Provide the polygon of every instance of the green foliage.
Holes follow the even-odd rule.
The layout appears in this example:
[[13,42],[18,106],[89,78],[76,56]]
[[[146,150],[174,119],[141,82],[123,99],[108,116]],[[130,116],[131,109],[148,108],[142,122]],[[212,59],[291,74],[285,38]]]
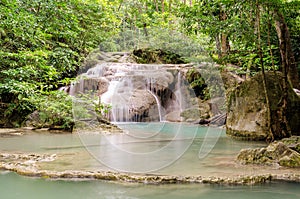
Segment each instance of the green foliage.
[[[70,82],[70,78],[75,77],[84,57],[93,49],[95,49],[105,38],[109,37],[117,32],[119,21],[115,14],[115,4],[107,0],[100,1],[96,0],[85,1],[77,0],[63,1],[49,0],[45,1],[39,0],[25,0],[21,1],[17,0],[5,0],[0,3],[0,100],[1,103],[6,103],[8,108],[0,116],[9,118],[17,114],[25,116],[34,110],[38,109],[45,113],[49,113],[50,123],[56,123],[67,124],[71,122],[67,121],[54,121],[57,111],[64,111],[64,109],[58,109],[58,104],[53,103],[56,99],[63,103],[61,96],[52,91]],[[43,105],[47,104],[48,108],[53,108],[52,112],[44,109]],[[34,101],[35,98],[42,101]],[[49,104],[46,103],[47,99],[49,100]]]
[[[66,109],[58,109],[55,102],[55,98],[62,104],[64,97],[52,91],[70,83],[77,73],[84,58],[93,50],[97,48],[108,51],[124,51],[145,48],[159,49],[177,54],[193,62],[197,62],[210,60],[208,53],[218,63],[232,63],[239,67],[239,72],[253,74],[260,70],[259,53],[257,46],[258,41],[256,28],[257,22],[255,1],[246,0],[240,1],[216,0],[193,0],[191,5],[182,1],[160,1],[136,0],[59,0],[1,0],[0,6],[0,104],[6,104],[7,110],[0,112],[0,117],[12,118],[13,115],[25,115],[38,109],[54,116],[58,114],[55,110],[63,111]],[[285,16],[291,35],[296,61],[300,64],[300,15],[299,11],[300,1],[272,0],[263,1],[259,0],[261,19],[261,46],[263,53],[263,60],[266,69],[275,70],[280,69],[281,62],[277,35],[274,26],[272,10],[279,9]],[[220,43],[222,39],[221,35],[226,36],[230,48],[220,58]],[[190,82],[194,87],[203,85],[201,78],[193,77]],[[53,107],[52,111],[45,111],[39,103]],[[46,120],[55,123],[67,124],[72,122],[55,121],[51,119]],[[100,112],[106,108],[99,108]],[[52,102],[47,104],[46,99]],[[34,101],[35,98],[42,101]]]
[[27,101],[35,107],[38,112],[39,116],[39,122],[38,127],[59,127],[68,130],[72,129],[72,128],[74,124],[72,113],[72,100],[71,96],[61,91],[52,91],[46,94],[33,95],[28,98],[22,99]]
[[[184,31],[190,35],[204,34],[209,36],[211,45],[207,45],[205,50],[209,51],[215,61],[222,64],[227,63],[235,64],[246,72],[250,69],[251,74],[260,70],[260,65],[258,55],[259,51],[256,45],[258,42],[257,32],[256,1],[232,1],[220,0],[206,1],[195,1],[192,6],[185,4],[180,4],[175,15],[182,18],[182,26]],[[261,45],[263,53],[264,64],[267,70],[278,70],[281,63],[280,54],[278,49],[279,45],[277,34],[274,25],[274,17],[272,12],[276,9],[281,11],[285,16],[290,31],[294,53],[297,61],[299,62],[299,37],[300,33],[299,24],[300,15],[299,10],[300,6],[300,2],[296,0],[287,1],[283,0],[270,0],[266,1],[258,1],[259,5],[261,32]],[[217,57],[216,54],[220,55],[221,45],[221,35],[225,36],[230,47],[223,57]]]
[[133,53],[134,57],[137,62],[137,63],[141,63],[145,64],[150,63],[155,63],[174,64],[182,64],[187,63],[187,59],[186,61],[184,58],[177,54],[169,51],[164,51],[160,49],[154,49],[147,48],[143,49],[138,49],[133,51]]
[[95,117],[94,112],[98,118],[106,118],[109,112],[112,107],[110,104],[105,104],[100,102],[100,100],[99,96],[95,95],[92,90],[91,92],[86,93],[78,94],[75,99],[76,102],[75,103],[76,115],[80,117],[81,118],[89,119]]

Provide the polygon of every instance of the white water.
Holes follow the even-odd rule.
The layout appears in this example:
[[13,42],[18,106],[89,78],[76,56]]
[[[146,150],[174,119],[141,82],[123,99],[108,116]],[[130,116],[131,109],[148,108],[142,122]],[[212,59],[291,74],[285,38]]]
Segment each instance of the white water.
[[172,103],[169,108],[171,112],[172,111],[177,112],[179,113],[185,110],[186,107],[188,107],[187,102],[187,100],[185,100],[184,93],[184,92],[189,89],[185,88],[184,87],[184,80],[182,79],[182,75],[180,71],[178,71],[176,78],[176,82],[174,92],[175,98],[176,99],[172,101]]
[[164,119],[162,113],[162,108],[161,103],[157,96],[154,94],[149,90],[148,91],[155,99],[158,107],[159,119],[160,122],[164,121]]
[[[89,93],[93,93],[97,95],[101,93],[101,103],[110,104],[112,108],[109,114],[109,119],[113,122],[146,122],[157,121],[158,117],[160,122],[165,120],[165,115],[169,113],[177,112],[179,118],[180,112],[181,112],[188,108],[188,101],[191,97],[185,89],[190,89],[181,87],[184,85],[181,72],[175,67],[170,69],[170,65],[156,65],[113,63],[107,64],[99,64],[92,68],[82,75],[78,82],[71,87],[70,92],[71,95],[76,96],[76,94]],[[107,88],[100,88],[102,82],[108,82]],[[156,106],[158,110],[154,111]]]

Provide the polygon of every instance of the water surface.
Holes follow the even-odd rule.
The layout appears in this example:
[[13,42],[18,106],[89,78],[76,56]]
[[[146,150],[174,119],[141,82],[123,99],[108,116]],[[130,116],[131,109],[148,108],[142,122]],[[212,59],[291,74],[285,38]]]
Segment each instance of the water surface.
[[18,176],[17,174],[4,172],[6,173],[0,173],[0,188],[1,198],[6,199],[42,199],[54,199],[52,198],[61,199],[125,199],[183,199],[181,198],[196,199],[202,198],[209,199],[218,199],[222,198],[239,199],[267,199],[300,199],[300,193],[299,184],[295,183],[274,183],[252,186],[220,186],[203,184],[175,185],[153,185],[131,184],[125,184],[97,181],[56,181]]

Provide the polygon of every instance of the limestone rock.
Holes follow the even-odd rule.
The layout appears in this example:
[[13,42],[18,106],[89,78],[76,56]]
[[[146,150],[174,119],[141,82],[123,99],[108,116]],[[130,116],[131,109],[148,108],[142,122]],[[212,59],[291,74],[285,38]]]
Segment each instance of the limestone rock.
[[203,109],[197,108],[193,108],[185,110],[179,115],[184,118],[184,121],[194,122],[199,120],[201,116],[201,115],[204,117],[201,119],[205,119],[209,118],[209,115],[203,115],[201,114],[203,111]]
[[[148,118],[150,121],[150,118],[155,121],[155,119],[159,121],[158,107],[157,107],[156,102],[154,97],[150,93],[145,90],[135,90],[133,94],[130,98],[129,102],[129,106],[131,107],[130,111],[131,117],[140,116],[144,116],[142,121],[146,121]],[[151,107],[154,106],[156,106],[156,107]],[[157,112],[154,111],[157,110]]]
[[271,143],[268,147],[264,148],[249,149],[245,149],[241,150],[237,157],[237,161],[244,164],[252,164],[271,165],[278,165],[286,167],[300,167],[300,154],[297,152],[291,149],[283,143],[281,142],[276,142],[278,141]]
[[180,116],[180,111],[175,111],[171,112],[165,115],[165,119],[166,121],[175,122],[180,122],[184,119]]
[[[257,74],[257,75],[248,80],[245,81],[238,86],[230,95],[228,99],[228,111],[226,124],[227,130],[227,134],[236,137],[253,140],[265,140],[267,137],[267,110],[265,96],[262,81],[262,74]],[[277,79],[282,77],[281,73],[268,72],[266,75],[267,88],[271,107],[272,122],[276,119],[275,117],[279,108],[278,104],[281,99],[282,95],[281,87],[279,83],[281,80]],[[300,135],[300,98],[295,93],[291,87],[289,87],[288,94],[288,106],[287,119],[290,123],[291,130],[294,135]]]
[[281,140],[282,142],[290,148],[298,152],[299,154],[300,152],[300,136],[293,136],[289,138],[285,138]]
[[224,84],[224,86],[226,90],[230,90],[235,88],[240,84],[245,81],[244,80],[244,79],[240,77],[234,73],[227,70],[223,70],[221,73],[222,80]]
[[45,122],[41,119],[40,114],[38,111],[34,111],[34,112],[30,114],[27,118],[25,122],[25,126],[30,127],[40,128],[44,126],[47,126],[47,124],[45,124]]

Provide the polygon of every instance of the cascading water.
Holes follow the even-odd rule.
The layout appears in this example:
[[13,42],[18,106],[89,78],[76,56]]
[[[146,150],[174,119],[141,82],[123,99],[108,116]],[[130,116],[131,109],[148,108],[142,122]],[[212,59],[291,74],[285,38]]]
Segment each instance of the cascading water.
[[171,111],[175,111],[182,112],[184,109],[185,103],[183,95],[183,88],[184,88],[182,84],[183,81],[181,76],[181,72],[179,71],[178,70],[176,81],[175,87],[174,91],[175,99],[173,102],[172,106],[170,108],[174,109]]
[[141,122],[164,121],[166,115],[175,111],[179,117],[184,108],[185,98],[189,96],[183,96],[182,85],[183,85],[182,81],[181,73],[176,65],[150,64],[116,63],[104,63],[102,64],[98,64],[94,67],[89,69],[86,73],[80,75],[81,78],[70,88],[70,94],[76,96],[77,94],[88,93],[99,97],[102,104],[111,104],[111,109],[108,115],[109,119],[113,122]]
[[162,112],[162,108],[161,103],[157,96],[154,94],[149,90],[147,91],[155,98],[158,108],[159,117],[159,121],[162,122],[164,120],[163,117]]

